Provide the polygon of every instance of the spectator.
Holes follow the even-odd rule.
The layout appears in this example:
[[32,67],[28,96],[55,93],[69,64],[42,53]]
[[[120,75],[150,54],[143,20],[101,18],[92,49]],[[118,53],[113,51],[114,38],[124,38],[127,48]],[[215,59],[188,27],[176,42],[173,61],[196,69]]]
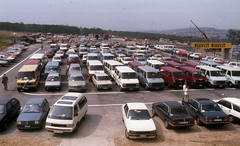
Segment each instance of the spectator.
[[4,90],[7,91],[8,91],[7,86],[8,80],[8,78],[5,73],[2,78],[2,82],[4,86]]

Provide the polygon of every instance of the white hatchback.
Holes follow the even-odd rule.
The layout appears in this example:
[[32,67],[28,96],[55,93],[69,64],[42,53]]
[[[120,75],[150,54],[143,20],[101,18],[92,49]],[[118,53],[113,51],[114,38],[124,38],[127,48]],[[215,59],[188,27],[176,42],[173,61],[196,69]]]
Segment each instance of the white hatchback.
[[126,129],[125,130],[125,136],[130,139],[150,138],[156,138],[157,134],[156,127],[154,122],[145,104],[143,103],[127,103],[124,105],[122,105],[122,111],[123,121],[125,125]]

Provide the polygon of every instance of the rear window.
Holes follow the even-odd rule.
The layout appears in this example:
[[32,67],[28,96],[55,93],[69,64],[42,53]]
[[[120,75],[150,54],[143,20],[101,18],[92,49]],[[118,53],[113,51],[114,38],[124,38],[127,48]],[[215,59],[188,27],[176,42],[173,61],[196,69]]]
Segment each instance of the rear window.
[[148,111],[149,110],[130,110],[128,115],[128,119],[129,118],[132,120],[137,120],[142,119],[140,120],[145,119],[150,119],[151,117]]
[[104,80],[109,80],[109,77],[107,76],[97,76],[97,80],[99,81]]
[[79,97],[73,96],[65,96],[61,99],[68,100],[75,100]]
[[103,70],[103,66],[101,65],[91,65],[90,68],[90,70]]
[[48,76],[47,79],[47,81],[59,81],[59,77],[57,76]]
[[70,79],[70,81],[84,81],[83,77],[81,76],[71,76]]
[[179,116],[188,115],[188,114],[184,107],[179,107],[175,108],[171,108],[171,111],[170,116]]

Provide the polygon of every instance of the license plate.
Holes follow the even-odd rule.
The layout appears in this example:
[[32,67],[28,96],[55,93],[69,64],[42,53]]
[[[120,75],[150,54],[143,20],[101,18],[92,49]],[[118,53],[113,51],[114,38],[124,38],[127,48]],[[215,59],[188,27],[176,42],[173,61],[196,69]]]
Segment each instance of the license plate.
[[221,88],[223,85],[220,85]]
[[133,88],[128,89],[131,90],[133,90]]
[[54,130],[54,133],[63,133],[63,131],[59,130]]
[[182,87],[182,85],[179,85],[179,87]]
[[214,121],[222,121],[222,119],[214,119]]
[[32,127],[30,125],[26,125],[25,127]]
[[203,85],[198,85],[201,87]]
[[159,89],[159,87],[158,87],[154,89]]
[[146,135],[140,135],[141,138],[146,138]]
[[108,88],[104,88],[102,89],[106,89]]
[[188,121],[181,121],[183,122],[179,122],[179,124],[188,124]]

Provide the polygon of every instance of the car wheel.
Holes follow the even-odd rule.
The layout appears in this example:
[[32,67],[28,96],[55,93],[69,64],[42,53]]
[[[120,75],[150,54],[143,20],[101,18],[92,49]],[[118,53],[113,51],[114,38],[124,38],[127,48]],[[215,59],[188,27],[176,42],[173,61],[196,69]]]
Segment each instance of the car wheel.
[[202,126],[202,122],[201,122],[199,117],[196,118],[197,125]]
[[166,129],[170,129],[171,126],[169,124],[167,120],[165,120],[164,123],[164,125]]
[[169,82],[167,84],[168,89],[169,88],[171,87],[171,86]]
[[41,125],[40,129],[43,129],[45,125],[44,122],[44,121],[43,119]]
[[20,92],[23,90],[21,88],[17,88],[17,91]]
[[7,128],[7,123],[4,123],[3,127],[3,131],[5,131]]
[[229,82],[229,87],[233,87],[233,86],[232,82]]
[[48,88],[45,88],[45,91],[48,91]]
[[76,133],[77,133],[79,125],[79,122],[77,122],[77,124],[73,132]]
[[152,108],[152,112],[153,116],[156,116],[156,110],[155,112],[154,108]]
[[235,122],[235,118],[233,116],[229,116],[229,120],[232,124],[233,123]]
[[129,138],[129,134],[126,128],[125,130],[125,135],[127,139],[131,139]]
[[211,83],[208,83],[208,87],[212,87]]
[[85,112],[83,118],[82,117],[83,120],[86,119],[86,113],[88,112]]

